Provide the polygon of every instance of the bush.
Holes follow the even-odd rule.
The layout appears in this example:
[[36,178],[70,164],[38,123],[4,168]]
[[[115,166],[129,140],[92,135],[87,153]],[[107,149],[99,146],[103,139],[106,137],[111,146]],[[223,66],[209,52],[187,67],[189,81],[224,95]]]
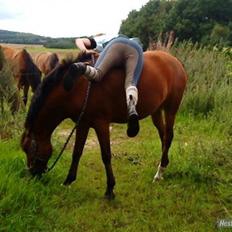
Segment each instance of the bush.
[[188,74],[189,80],[188,78],[187,90],[185,94],[184,100],[181,108],[183,112],[189,113],[195,116],[201,115],[207,118],[212,117],[218,122],[226,125],[231,122],[232,108],[232,102],[231,98],[232,88],[232,67],[230,57],[221,51],[200,46],[199,45],[186,42],[178,45],[177,47],[173,47],[171,52],[183,62]]
[[61,38],[59,39],[51,39],[43,45],[45,46],[43,47],[50,48],[54,48],[65,49],[69,49],[76,48],[74,41],[74,39],[65,38]]

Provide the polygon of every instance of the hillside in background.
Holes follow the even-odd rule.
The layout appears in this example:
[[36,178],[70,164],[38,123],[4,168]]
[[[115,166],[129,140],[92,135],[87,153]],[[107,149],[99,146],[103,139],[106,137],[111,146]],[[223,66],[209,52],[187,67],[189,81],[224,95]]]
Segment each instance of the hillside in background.
[[37,35],[30,33],[17,32],[5,30],[0,30],[0,42],[3,43],[12,43],[27,44],[25,43],[32,44],[43,44],[47,42],[47,41],[51,39],[50,37],[45,37]]
[[74,48],[75,46],[74,42],[74,38],[54,38],[37,35],[30,33],[17,32],[5,30],[0,30],[0,43],[22,44],[40,44],[50,48]]

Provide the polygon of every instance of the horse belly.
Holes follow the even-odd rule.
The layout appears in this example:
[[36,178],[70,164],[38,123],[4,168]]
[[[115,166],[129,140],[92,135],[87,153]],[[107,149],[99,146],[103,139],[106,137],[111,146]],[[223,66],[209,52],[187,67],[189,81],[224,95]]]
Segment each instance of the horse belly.
[[165,80],[160,81],[159,77],[154,76],[151,79],[152,75],[147,77],[142,78],[140,84],[139,82],[138,91],[138,101],[137,108],[140,118],[144,118],[152,114],[160,108],[167,97],[168,93],[167,85]]

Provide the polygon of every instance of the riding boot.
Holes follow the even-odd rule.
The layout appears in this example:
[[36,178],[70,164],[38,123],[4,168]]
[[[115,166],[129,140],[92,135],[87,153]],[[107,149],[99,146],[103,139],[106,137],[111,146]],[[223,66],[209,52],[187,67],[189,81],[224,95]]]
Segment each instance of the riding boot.
[[138,97],[138,92],[136,86],[129,86],[126,90],[127,103],[128,113],[128,124],[127,135],[130,137],[134,137],[138,134],[139,130],[139,119],[138,114],[136,110],[136,106]]

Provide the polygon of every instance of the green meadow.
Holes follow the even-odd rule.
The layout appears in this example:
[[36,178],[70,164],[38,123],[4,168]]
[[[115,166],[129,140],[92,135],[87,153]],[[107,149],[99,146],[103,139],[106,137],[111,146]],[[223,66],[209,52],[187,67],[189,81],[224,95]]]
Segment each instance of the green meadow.
[[[52,171],[44,175],[41,179],[33,178],[26,171],[26,157],[20,147],[20,140],[27,109],[23,109],[13,117],[6,106],[0,118],[0,231],[25,231],[68,232],[72,231],[83,232],[121,231],[126,232],[154,231],[167,232],[193,232],[231,231],[232,228],[218,227],[219,220],[232,220],[232,118],[232,68],[231,53],[201,47],[189,43],[185,43],[173,48],[171,53],[178,57],[184,64],[189,76],[188,84],[181,107],[176,119],[173,142],[169,152],[170,162],[164,174],[164,180],[154,183],[152,181],[161,157],[161,147],[158,134],[150,118],[142,119],[140,134],[135,138],[131,139],[126,137],[126,125],[120,124],[112,124],[111,141],[113,157],[112,163],[116,181],[115,192],[116,198],[110,202],[103,197],[106,185],[106,177],[95,132],[91,130],[80,162],[77,180],[69,188],[62,185],[68,172],[71,161],[71,154],[74,142],[73,136],[60,160]],[[49,164],[50,166],[61,149],[74,125],[68,118],[54,132],[52,140],[54,152]]]

